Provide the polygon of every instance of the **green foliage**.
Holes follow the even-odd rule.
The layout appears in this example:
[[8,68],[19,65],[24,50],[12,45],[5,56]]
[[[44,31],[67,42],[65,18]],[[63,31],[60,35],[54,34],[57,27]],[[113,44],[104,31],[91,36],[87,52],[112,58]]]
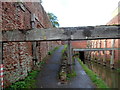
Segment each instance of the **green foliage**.
[[112,24],[115,26],[119,26],[120,24]]
[[67,80],[71,80],[70,79],[77,76],[76,72],[73,70],[72,73],[68,73],[67,76]]
[[52,50],[48,52],[48,55],[52,55],[58,48],[59,50],[59,47],[60,46],[56,47]]
[[64,49],[62,51],[62,55],[67,49],[67,45],[64,45]]
[[98,77],[94,72],[89,69],[88,68],[86,65],[84,65],[82,61],[78,58],[77,58],[79,62],[85,71],[86,72],[93,82],[97,87],[98,88],[108,88],[108,87],[103,80]]
[[59,25],[57,17],[52,13],[48,13],[48,15],[53,26],[54,27],[59,27]]
[[33,70],[32,72],[28,74],[28,75],[24,80],[20,81],[17,82],[13,84],[8,88],[5,89],[11,90],[9,89],[13,90],[16,90],[18,88],[36,88],[35,81],[36,83],[35,79],[37,75],[39,72],[38,70]]
[[120,68],[118,68],[117,71],[118,72],[120,73]]
[[51,52],[49,50],[48,55],[51,55]]

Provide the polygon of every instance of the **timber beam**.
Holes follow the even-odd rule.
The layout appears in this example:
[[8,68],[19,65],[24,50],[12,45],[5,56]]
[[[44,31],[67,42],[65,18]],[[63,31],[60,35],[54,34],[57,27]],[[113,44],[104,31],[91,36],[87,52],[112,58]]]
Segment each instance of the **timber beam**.
[[16,30],[4,31],[3,29],[2,34],[2,39],[1,41],[3,42],[8,41],[15,42],[13,41],[18,42],[16,41],[20,42],[35,41],[59,41],[74,40],[72,41],[79,40],[87,40],[104,39],[119,39],[120,37],[120,30],[119,26],[87,26],[85,27],[73,27],[57,28],[41,29],[24,30]]

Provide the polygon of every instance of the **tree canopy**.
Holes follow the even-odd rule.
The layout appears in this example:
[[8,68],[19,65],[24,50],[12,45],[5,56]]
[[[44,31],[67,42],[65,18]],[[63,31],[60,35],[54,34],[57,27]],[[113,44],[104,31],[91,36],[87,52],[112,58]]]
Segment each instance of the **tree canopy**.
[[52,13],[48,13],[48,15],[53,26],[54,27],[59,27],[59,25],[58,21],[57,16],[56,16]]

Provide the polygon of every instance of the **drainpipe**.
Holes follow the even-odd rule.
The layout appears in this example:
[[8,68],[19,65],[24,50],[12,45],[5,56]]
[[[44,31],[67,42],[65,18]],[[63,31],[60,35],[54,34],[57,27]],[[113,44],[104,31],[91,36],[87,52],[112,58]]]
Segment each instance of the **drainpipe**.
[[33,29],[37,28],[35,26],[35,14],[31,14],[31,28]]
[[[110,67],[113,68],[114,68],[114,57],[115,51],[113,50],[112,49],[111,54]],[[116,39],[112,39],[111,48],[114,48],[115,40]]]
[[[37,54],[36,56],[37,51],[36,53],[37,49],[36,45],[37,43],[36,42],[32,42],[32,48],[33,54],[33,58],[34,66],[36,64],[37,60]],[[35,23],[35,14],[31,14],[31,28],[34,29],[36,28]]]

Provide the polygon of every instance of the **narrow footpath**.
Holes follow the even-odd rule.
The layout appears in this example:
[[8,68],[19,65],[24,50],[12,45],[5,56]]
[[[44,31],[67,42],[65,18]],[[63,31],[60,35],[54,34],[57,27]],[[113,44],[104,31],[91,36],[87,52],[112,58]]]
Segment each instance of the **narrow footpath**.
[[60,81],[59,83],[57,76],[58,78],[58,73],[60,66],[60,61],[62,57],[62,52],[61,52],[64,48],[64,46],[62,46],[57,50],[56,50],[48,61],[47,63],[39,74],[37,78],[37,80],[36,84],[38,88],[95,88],[95,86],[85,72],[82,68],[78,61],[75,61],[75,71],[77,74],[77,76],[71,80],[71,81],[66,84],[60,84]]

